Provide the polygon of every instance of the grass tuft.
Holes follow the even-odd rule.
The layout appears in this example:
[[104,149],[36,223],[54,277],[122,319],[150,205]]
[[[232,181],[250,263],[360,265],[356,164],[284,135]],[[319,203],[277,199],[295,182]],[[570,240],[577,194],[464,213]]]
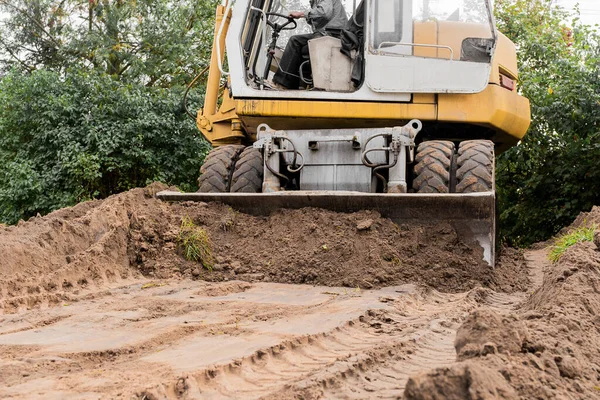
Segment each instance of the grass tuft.
[[220,227],[226,232],[232,231],[236,223],[237,215],[238,217],[238,212],[229,207],[225,216],[221,219],[220,223]]
[[207,270],[212,271],[214,263],[214,258],[212,252],[212,245],[207,232],[202,228],[195,225],[191,218],[185,216],[182,220],[179,234],[177,240],[183,250],[184,256],[188,261],[200,262]]
[[568,248],[578,243],[585,242],[589,242],[593,241],[594,232],[598,229],[598,225],[594,224],[590,226],[582,226],[558,238],[554,246],[552,246],[549,256],[549,259],[553,262],[557,262]]

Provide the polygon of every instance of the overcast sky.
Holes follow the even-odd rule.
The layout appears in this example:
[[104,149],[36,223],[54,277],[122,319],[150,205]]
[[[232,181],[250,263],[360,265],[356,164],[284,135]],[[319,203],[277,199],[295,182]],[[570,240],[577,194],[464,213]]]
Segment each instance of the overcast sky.
[[577,3],[578,4],[581,12],[581,20],[585,23],[591,25],[600,24],[600,0],[554,0],[556,4],[561,6],[571,11]]

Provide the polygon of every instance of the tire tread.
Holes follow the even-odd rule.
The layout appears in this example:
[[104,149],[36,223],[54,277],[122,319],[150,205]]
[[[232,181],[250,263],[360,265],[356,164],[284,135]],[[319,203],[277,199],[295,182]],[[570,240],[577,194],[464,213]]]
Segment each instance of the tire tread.
[[241,145],[225,145],[214,149],[210,151],[200,169],[200,176],[198,179],[198,192],[209,193],[224,193],[229,192],[231,183],[231,178],[236,162],[245,146]]

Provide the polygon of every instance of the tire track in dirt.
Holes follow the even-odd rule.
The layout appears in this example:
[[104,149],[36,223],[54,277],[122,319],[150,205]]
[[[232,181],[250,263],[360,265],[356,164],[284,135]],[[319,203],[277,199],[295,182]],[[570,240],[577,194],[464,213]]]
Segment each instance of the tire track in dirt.
[[[456,359],[454,339],[461,320],[471,311],[479,306],[476,290],[461,294],[445,294],[430,290],[415,294],[400,296],[394,299],[392,308],[388,310],[369,311],[360,318],[326,333],[306,336],[257,351],[252,356],[217,367],[196,372],[170,384],[151,389],[141,395],[163,395],[184,393],[193,398],[278,398],[299,397],[348,398],[396,398],[401,397],[408,378],[414,373],[432,368],[451,365]],[[479,300],[505,307],[508,299],[503,297],[486,296]]]
[[[412,347],[408,340],[402,340],[406,335],[398,329],[391,328],[384,340],[380,332],[380,316],[365,315],[331,331],[314,335],[308,335],[280,343],[257,351],[250,356],[227,364],[197,372],[185,378],[183,386],[188,396],[204,398],[259,398],[271,393],[274,398],[278,398],[293,384],[304,379],[308,379],[316,373],[332,369],[339,375],[351,374],[353,368],[371,364],[381,357],[404,352],[406,347]],[[140,395],[155,395],[159,393],[172,393],[181,390],[181,380],[169,386],[156,388]],[[386,325],[393,325],[388,318],[383,318]]]
[[[468,314],[481,306],[508,313],[519,305],[525,293],[505,294],[480,287],[457,295],[410,285],[376,291],[365,291],[292,285],[229,283],[216,284],[184,281],[161,284],[141,291],[141,284],[100,292],[66,307],[29,312],[29,323],[16,315],[6,315],[1,338],[13,337],[12,342],[41,343],[37,348],[15,347],[7,360],[9,384],[0,394],[24,398],[37,392],[60,397],[85,392],[112,398],[249,398],[283,399],[297,397],[314,398],[400,398],[410,376],[432,368],[452,365],[456,359],[454,344],[457,329]],[[94,337],[94,324],[119,341],[98,347]],[[69,344],[60,338],[61,332],[77,334],[80,343]],[[39,329],[42,335],[50,332],[51,344],[26,332]],[[32,318],[47,313],[44,318]]]
[[[276,360],[267,368],[257,368],[250,381],[256,389],[244,393],[244,398],[259,398],[272,399],[304,397],[309,398],[347,399],[352,398],[401,398],[408,380],[412,375],[431,369],[450,366],[456,362],[454,342],[461,320],[472,310],[481,306],[503,313],[515,310],[527,297],[527,293],[519,292],[510,294],[495,292],[488,289],[479,288],[460,295],[443,294],[433,290],[417,301],[414,306],[397,313],[386,313],[385,320],[392,321],[397,330],[393,333],[375,330],[380,345],[371,346],[366,342],[363,347],[347,349],[356,352],[346,357],[338,357],[331,363],[314,361],[311,370],[301,370],[286,379],[277,379],[275,385],[260,385],[262,372],[279,370]],[[202,392],[194,394],[203,398],[212,398],[211,394],[204,387],[217,385],[218,389],[211,393],[226,398],[235,398],[244,382],[237,381],[233,387],[229,386],[227,376],[209,382],[201,381]],[[546,257],[545,251],[538,251],[528,257],[532,266],[530,273],[535,289],[541,284]],[[331,351],[327,344],[319,341],[322,352]],[[278,386],[283,386],[280,390],[265,394]],[[244,374],[243,367],[235,372]]]
[[[323,398],[401,398],[409,377],[415,373],[434,367],[446,366],[455,362],[454,338],[459,325],[451,320],[461,313],[466,312],[474,306],[468,296],[446,296],[435,292],[420,302],[420,307],[400,313],[386,313],[385,320],[394,320],[393,325],[398,331],[393,335],[379,331],[379,344],[385,343],[385,345],[364,350],[346,360],[339,360],[318,371],[312,371],[310,376],[283,389],[276,393],[266,396],[266,398],[280,398],[301,396]],[[364,358],[369,362],[355,362]],[[441,305],[442,310],[434,310]],[[406,313],[410,316],[401,316]]]

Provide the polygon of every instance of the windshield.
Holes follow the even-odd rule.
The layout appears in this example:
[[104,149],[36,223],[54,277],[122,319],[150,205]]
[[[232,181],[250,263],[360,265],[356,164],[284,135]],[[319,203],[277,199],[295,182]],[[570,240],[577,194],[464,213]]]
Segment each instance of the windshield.
[[[486,54],[490,53],[494,45],[494,35],[487,0],[371,0],[371,29],[370,47],[372,52],[399,55],[414,55],[427,57],[448,58],[455,60],[473,61],[475,57],[482,62],[489,60]],[[464,58],[465,52],[470,52]]]
[[486,0],[413,0],[413,21],[446,21],[465,22],[489,25],[490,21],[486,3]]
[[[307,12],[310,8],[310,0],[275,0],[271,8],[271,12],[287,15],[291,12],[296,11],[302,11]],[[312,29],[305,19],[298,19],[296,21],[298,25],[297,29],[290,31],[282,31],[277,46],[284,49],[290,37],[294,35],[312,33]],[[341,0],[349,19],[353,14],[355,9],[360,4],[361,0]],[[273,15],[271,18],[272,21],[282,23],[282,19]],[[269,28],[269,35],[271,34]]]

